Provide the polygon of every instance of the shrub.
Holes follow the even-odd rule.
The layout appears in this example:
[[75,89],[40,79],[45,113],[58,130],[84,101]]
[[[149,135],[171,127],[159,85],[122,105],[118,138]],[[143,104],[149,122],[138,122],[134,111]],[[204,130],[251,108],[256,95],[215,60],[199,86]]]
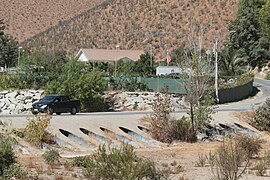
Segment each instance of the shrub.
[[203,154],[199,154],[198,157],[198,162],[197,160],[195,166],[200,167],[204,167],[206,163],[207,158],[208,157]]
[[29,120],[29,121],[25,129],[24,130],[24,136],[26,140],[32,143],[36,146],[40,146],[43,141],[44,138],[46,134],[46,129],[48,126],[50,122],[51,116],[47,115],[43,116],[37,116],[34,118]]
[[270,71],[268,71],[265,76],[265,78],[266,80],[270,80]]
[[268,164],[269,166],[270,160],[270,152],[266,152],[262,158],[260,161],[259,159],[259,161],[254,168],[256,170],[256,174],[259,176],[263,176],[266,172]]
[[73,166],[82,167],[86,168],[91,162],[90,156],[81,156],[73,158],[72,164]]
[[6,179],[10,179],[14,178],[19,179],[25,179],[27,175],[27,173],[20,165],[15,163],[15,164],[10,165],[9,167],[4,169],[3,173],[3,177]]
[[99,147],[98,151],[94,154],[89,157],[90,161],[88,163],[86,167],[83,171],[84,177],[91,179],[150,179],[162,179],[166,177],[160,173],[156,168],[153,162],[149,161],[149,160],[137,157],[132,146],[125,144],[119,149],[111,148],[107,151],[104,145]]
[[51,165],[54,164],[59,163],[60,155],[58,151],[54,149],[50,149],[52,150],[48,150],[43,154],[44,160],[45,158],[46,163]]
[[251,136],[238,135],[240,136],[236,136],[234,139],[240,148],[242,148],[249,157],[250,158],[251,158],[259,153],[260,148],[261,150],[262,144],[264,141],[258,138],[250,137]]
[[168,143],[172,142],[171,131],[170,120],[171,122],[170,113],[174,111],[172,104],[172,102],[170,96],[167,91],[167,89],[165,89],[163,94],[161,93],[156,93],[154,101],[152,105],[152,108],[154,112],[150,119],[150,130],[152,134],[153,138],[159,140],[159,141]]
[[208,158],[209,162],[212,172],[217,179],[222,180],[226,179],[227,180],[238,180],[245,171],[248,166],[250,161],[250,156],[247,152],[247,151],[237,144],[237,142],[233,140],[229,140],[228,142],[225,142],[219,147],[218,148],[214,154],[210,153]]
[[267,131],[270,132],[270,99],[267,99],[263,105],[258,108],[255,112],[255,114],[253,119],[250,124],[259,130],[263,131]]
[[4,169],[5,169],[9,168],[12,164],[16,162],[16,158],[13,151],[12,147],[10,143],[10,141],[6,140],[0,142],[0,175],[3,175]]
[[18,83],[18,80],[16,80],[15,75],[12,74],[0,73],[0,89],[8,89],[17,87]]
[[167,143],[171,143],[174,140],[180,140],[189,142],[193,142],[196,140],[196,136],[193,132],[191,121],[186,117],[181,117],[183,118],[177,120],[173,119],[170,117],[170,113],[174,111],[171,100],[170,95],[168,94],[166,89],[165,89],[163,94],[156,94],[156,98],[154,99],[154,103],[152,104],[152,108],[154,112],[152,116],[149,116],[151,117],[144,120],[146,120],[150,123],[149,128],[153,138],[159,141]]
[[192,125],[189,119],[188,118],[183,116],[181,119],[177,120],[173,120],[169,123],[171,123],[170,128],[171,126],[171,137],[176,140],[180,140],[188,142],[193,142],[194,138],[194,134],[192,130]]

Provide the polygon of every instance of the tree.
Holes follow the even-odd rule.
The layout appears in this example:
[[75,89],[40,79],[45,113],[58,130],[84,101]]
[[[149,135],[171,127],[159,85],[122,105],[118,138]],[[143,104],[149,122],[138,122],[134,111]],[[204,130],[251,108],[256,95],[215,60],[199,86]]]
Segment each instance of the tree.
[[249,64],[254,67],[257,65],[262,65],[267,57],[267,50],[268,46],[266,42],[261,38],[261,30],[259,22],[259,11],[262,6],[265,2],[262,0],[240,0],[238,5],[238,9],[237,16],[236,20],[230,23],[229,27],[230,37],[230,42],[229,44],[230,48],[234,49],[239,56],[239,58],[246,58],[248,63]]
[[268,42],[270,41],[270,0],[266,0],[266,4],[264,5],[260,11],[260,17],[259,21],[262,31],[263,36],[267,38]]
[[18,43],[15,39],[10,36],[5,34],[4,31],[5,27],[3,21],[4,20],[0,20],[0,66],[5,67],[11,67],[16,65],[18,54],[17,49],[18,51]]
[[58,93],[66,94],[76,99],[80,99],[82,104],[82,108],[94,111],[101,110],[99,106],[102,100],[101,96],[103,92],[106,88],[106,82],[104,78],[104,73],[98,71],[92,70],[88,71],[88,69],[84,63],[73,60],[70,60],[64,67],[62,74],[55,80],[53,81],[47,86],[46,91],[47,94]]
[[[184,48],[185,53],[185,59],[177,62],[179,62],[178,66],[182,69],[181,76],[186,92],[187,100],[189,105],[188,112],[191,121],[194,140],[196,140],[196,134],[198,131],[203,129],[205,125],[209,123],[212,119],[211,114],[213,113],[212,109],[209,105],[209,101],[207,101],[208,97],[206,92],[210,90],[213,80],[214,65],[212,61],[211,61],[204,55],[203,44],[203,28],[201,27],[198,29],[192,30],[191,36],[189,39],[190,47]],[[197,45],[196,41],[197,37],[199,40]]]
[[237,51],[227,46],[225,46],[221,51],[220,55],[221,57],[219,68],[220,68],[220,74],[224,76],[232,76],[241,74],[243,72],[242,65],[243,67],[246,63],[247,65],[247,59],[245,56],[241,56],[241,51],[235,52]]
[[185,54],[186,52],[184,47],[181,47],[177,49],[172,51],[172,60],[170,64],[173,66],[174,65],[182,64],[180,63],[185,60],[186,54]]
[[140,59],[136,62],[135,63],[134,71],[140,75],[146,77],[144,76],[151,75],[153,71],[153,67],[151,67],[151,55],[147,52],[146,54],[142,54],[140,57]]
[[16,77],[21,82],[21,88],[25,88],[34,87],[38,88],[44,86],[45,86],[50,82],[56,79],[61,75],[63,70],[63,66],[66,64],[67,60],[65,52],[59,51],[53,52],[49,52],[41,51],[39,52],[34,52],[33,54],[26,56],[22,57],[21,62],[19,66],[19,70]]

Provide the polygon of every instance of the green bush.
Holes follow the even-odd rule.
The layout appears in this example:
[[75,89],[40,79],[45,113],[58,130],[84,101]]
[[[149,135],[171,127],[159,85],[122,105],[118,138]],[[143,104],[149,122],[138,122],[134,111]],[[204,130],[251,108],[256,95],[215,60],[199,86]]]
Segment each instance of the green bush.
[[66,65],[67,60],[66,56],[64,52],[57,51],[51,52],[40,51],[40,52],[36,51],[30,55],[22,57],[20,63],[19,70],[16,75],[16,79],[18,80],[19,84],[18,83],[19,88],[33,88],[37,89],[45,87],[48,83],[59,77],[63,72],[63,67],[65,63]]
[[267,131],[270,132],[270,99],[267,99],[263,105],[258,108],[255,112],[255,114],[253,119],[250,124],[259,130],[263,131]]
[[82,110],[97,111],[97,107],[103,107],[103,100],[101,97],[103,93],[107,86],[106,81],[104,78],[104,73],[97,71],[89,71],[84,63],[72,60],[65,65],[62,75],[57,78],[57,80],[51,82],[46,88],[46,94],[66,94],[70,96],[75,99],[79,99],[82,104]]
[[143,91],[147,90],[147,86],[146,83],[138,81],[138,77],[134,77],[126,76],[124,77],[120,77],[114,78],[116,77],[110,77],[109,82],[109,87],[116,90],[133,91]]
[[72,165],[78,167],[82,167],[86,168],[90,163],[91,165],[91,157],[89,156],[81,156],[73,158]]
[[270,71],[268,71],[265,76],[265,78],[266,80],[270,80]]
[[158,179],[164,179],[166,178],[161,172],[157,170],[153,162],[146,159],[140,158],[136,155],[132,146],[125,144],[119,149],[111,148],[107,151],[104,145],[99,147],[98,151],[94,154],[89,157],[89,161],[86,166],[86,167],[83,171],[84,177],[91,179],[125,179],[129,180],[134,179],[147,179],[151,180]]
[[58,151],[54,149],[49,149],[51,150],[47,150],[43,155],[44,159],[45,159],[46,163],[51,165],[52,164],[59,163],[60,155]]
[[48,126],[50,122],[51,116],[47,115],[43,116],[37,116],[34,118],[29,120],[27,125],[24,130],[23,135],[24,133],[24,138],[29,142],[35,144],[33,145],[37,146],[37,147],[41,145],[41,143],[45,137],[46,133],[46,129]]
[[5,169],[9,168],[12,164],[16,162],[16,158],[13,151],[12,147],[10,143],[10,141],[6,140],[0,142],[0,175],[3,175]]
[[4,90],[5,89],[10,89],[18,87],[18,85],[19,83],[14,74],[0,73],[0,89]]
[[3,177],[6,179],[10,179],[14,178],[19,179],[26,179],[27,173],[20,165],[15,163],[15,164],[10,165],[9,167],[4,169],[3,173]]

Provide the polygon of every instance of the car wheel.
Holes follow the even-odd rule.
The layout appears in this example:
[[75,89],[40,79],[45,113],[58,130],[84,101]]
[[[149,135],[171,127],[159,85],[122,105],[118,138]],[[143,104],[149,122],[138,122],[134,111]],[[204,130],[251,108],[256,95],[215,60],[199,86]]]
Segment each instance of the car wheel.
[[77,108],[76,107],[72,107],[70,114],[73,115],[75,115],[77,112]]
[[51,116],[54,112],[53,108],[49,107],[48,110],[48,112]]
[[33,116],[34,115],[37,115],[39,113],[35,111],[32,111]]
[[56,112],[56,115],[61,115],[61,112]]

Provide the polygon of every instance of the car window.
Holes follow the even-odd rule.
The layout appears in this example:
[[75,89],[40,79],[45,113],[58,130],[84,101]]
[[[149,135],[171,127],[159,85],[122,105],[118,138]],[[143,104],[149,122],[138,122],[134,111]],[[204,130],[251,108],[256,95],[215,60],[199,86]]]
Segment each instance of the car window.
[[62,101],[69,101],[69,98],[67,96],[63,96],[62,99]]
[[55,102],[60,102],[60,97],[57,97],[55,100]]

